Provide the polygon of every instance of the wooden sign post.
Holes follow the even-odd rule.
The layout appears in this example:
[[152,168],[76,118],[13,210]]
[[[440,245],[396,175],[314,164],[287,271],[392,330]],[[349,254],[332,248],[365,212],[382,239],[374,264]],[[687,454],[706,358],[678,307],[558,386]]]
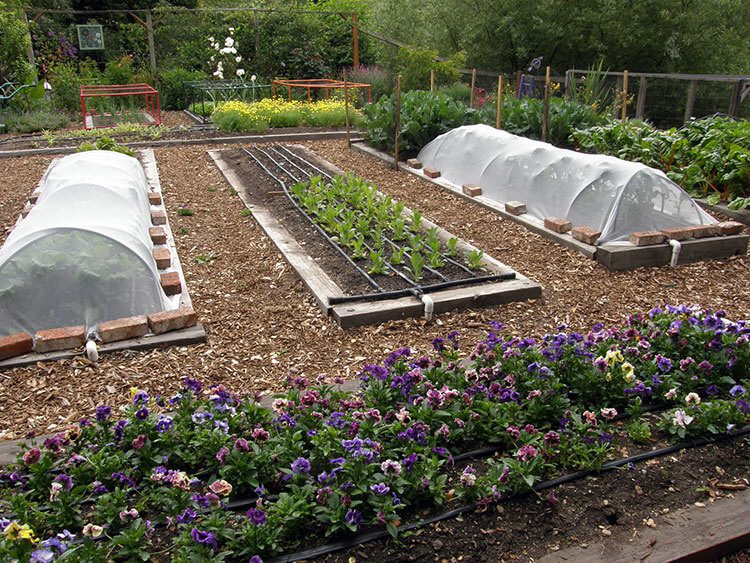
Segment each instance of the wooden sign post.
[[343,74],[344,84],[345,106],[345,114],[346,136],[347,147],[351,147],[350,129],[349,108],[349,92],[347,76],[347,71],[348,70],[344,69]]

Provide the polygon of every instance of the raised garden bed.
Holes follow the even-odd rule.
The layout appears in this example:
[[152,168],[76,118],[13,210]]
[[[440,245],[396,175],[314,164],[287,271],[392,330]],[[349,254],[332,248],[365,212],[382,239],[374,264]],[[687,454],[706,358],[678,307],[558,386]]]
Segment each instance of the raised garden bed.
[[540,287],[496,260],[380,193],[360,179],[345,176],[342,172],[301,147],[255,147],[209,153],[258,221],[314,295],[319,305],[343,327],[374,323],[407,316],[430,315],[462,307],[483,306],[536,297],[540,295]]
[[[169,313],[156,313],[148,317],[136,317],[125,319],[116,319],[104,324],[112,328],[112,334],[104,337],[106,341],[99,346],[99,352],[113,352],[128,349],[147,349],[178,344],[191,344],[205,341],[206,335],[203,326],[197,323],[170,227],[165,210],[155,157],[152,149],[140,150],[138,157],[144,171],[148,184],[153,226],[151,234],[154,255],[161,278],[162,286],[175,310]],[[82,354],[83,337],[83,327],[48,327],[54,330],[38,332],[34,344],[29,338],[29,345],[10,354],[3,346],[6,339],[0,337],[0,370],[23,366],[39,362],[68,358]],[[51,350],[42,350],[38,341],[42,332],[57,339],[61,344],[46,344]],[[36,190],[32,193],[19,221],[33,208],[42,186],[41,180]],[[71,342],[70,346],[62,346],[66,342]],[[54,160],[47,169],[54,165]]]
[[[673,248],[666,242],[642,247],[628,243],[597,246],[577,240],[568,232],[556,232],[541,222],[522,214],[510,213],[503,204],[481,195],[473,196],[466,193],[462,186],[458,186],[439,175],[435,176],[431,170],[413,167],[399,161],[398,169],[410,173],[464,198],[469,199],[507,219],[523,225],[530,230],[595,260],[611,270],[627,270],[641,267],[670,265],[673,254]],[[682,249],[677,262],[677,266],[698,261],[746,254],[750,237],[741,232],[735,235],[715,236],[693,239],[681,242]],[[383,152],[373,148],[362,142],[351,145],[355,150],[387,162],[393,162],[393,158]]]

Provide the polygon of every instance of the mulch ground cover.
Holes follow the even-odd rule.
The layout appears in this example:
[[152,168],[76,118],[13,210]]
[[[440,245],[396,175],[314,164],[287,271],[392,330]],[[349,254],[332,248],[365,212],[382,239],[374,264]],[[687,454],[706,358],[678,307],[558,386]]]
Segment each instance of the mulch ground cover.
[[[539,300],[437,316],[432,322],[410,319],[343,331],[321,313],[314,301],[254,221],[242,213],[244,206],[204,152],[213,145],[155,149],[168,214],[194,306],[208,331],[208,344],[104,355],[96,366],[81,357],[0,372],[0,440],[54,431],[91,414],[97,404],[124,405],[132,385],[170,395],[185,374],[236,390],[268,392],[281,389],[289,375],[355,375],[364,363],[381,360],[389,351],[404,345],[426,352],[432,339],[457,329],[463,343],[474,343],[485,334],[489,320],[502,320],[514,334],[537,337],[566,322],[573,330],[585,330],[599,322],[618,324],[631,312],[643,312],[662,302],[692,304],[725,310],[729,319],[750,319],[750,256],[742,256],[672,268],[646,268],[625,272],[609,272],[595,262],[424,181],[346,148],[344,142],[311,142],[306,146],[339,167],[374,181],[380,190],[423,212],[426,217],[543,285],[543,296]],[[625,542],[650,517],[658,527],[660,511],[712,500],[719,496],[709,479],[748,479],[750,445],[745,440],[685,452],[630,471],[615,471],[558,489],[555,507],[540,499],[527,498],[429,527],[393,542],[374,543],[331,558],[335,560],[476,560],[529,559],[556,548],[601,540]],[[0,221],[2,242],[52,157],[0,159]],[[179,208],[191,208],[193,216],[178,215]],[[612,509],[617,515],[617,524],[607,520]]]

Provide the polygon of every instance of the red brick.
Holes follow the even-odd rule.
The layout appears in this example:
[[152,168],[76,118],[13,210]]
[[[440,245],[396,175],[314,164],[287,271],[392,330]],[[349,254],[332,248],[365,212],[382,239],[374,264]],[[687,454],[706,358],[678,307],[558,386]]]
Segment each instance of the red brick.
[[739,234],[744,230],[745,226],[744,224],[739,222],[733,221],[718,222],[719,234],[724,236],[728,235],[732,235]]
[[38,190],[34,190],[36,191],[33,191],[29,198],[29,203],[34,204],[38,201],[38,199],[41,194],[42,193]]
[[641,232],[637,232],[631,233],[629,239],[632,244],[636,246],[647,246],[659,244],[664,242],[665,238],[664,234],[658,231],[645,231]]
[[474,184],[469,183],[462,186],[463,193],[471,197],[474,197],[482,195],[482,189],[480,185]]
[[192,308],[184,307],[176,310],[160,312],[148,316],[148,323],[151,330],[154,334],[160,334],[166,332],[185,328],[195,326],[198,320],[197,315]]
[[156,263],[158,269],[166,269],[170,267],[171,263],[171,254],[168,248],[161,247],[153,249],[153,256]]
[[156,192],[149,192],[148,195],[149,203],[152,205],[159,205],[162,203],[162,199],[160,194]]
[[561,218],[553,217],[548,217],[544,219],[544,226],[549,229],[557,233],[565,233],[571,230],[573,224],[569,221]]
[[428,177],[429,178],[437,178],[441,176],[441,171],[430,168],[424,168],[423,171],[424,175]]
[[422,168],[422,164],[421,161],[415,158],[412,158],[407,160],[407,166],[412,167],[410,168],[418,169]]
[[572,229],[571,234],[573,238],[586,244],[594,245],[601,235],[601,232],[587,225],[578,225]]
[[178,294],[182,292],[182,287],[180,278],[178,272],[168,272],[170,273],[165,273],[160,276],[161,285],[165,293],[169,296]]
[[692,234],[694,238],[704,238],[718,236],[719,234],[719,227],[715,224],[711,224],[709,225],[705,225],[693,227],[693,231]]
[[33,208],[33,206],[29,203],[27,203],[24,207],[21,213],[21,215],[23,218],[27,217],[30,212]]
[[166,212],[158,210],[151,212],[151,219],[153,225],[162,225],[166,224],[167,219]]
[[74,348],[78,348],[83,346],[85,341],[84,332],[84,326],[73,326],[39,331],[35,335],[34,351],[38,353],[43,353]]
[[685,240],[693,236],[693,227],[677,227],[673,228],[663,229],[660,231],[666,238],[674,240],[679,241]]
[[165,230],[161,227],[149,227],[149,234],[153,244],[156,245],[166,244],[167,240]]
[[510,201],[505,203],[505,211],[511,214],[516,216],[521,215],[527,213],[527,209],[526,204],[518,201]]
[[4,360],[13,357],[31,352],[33,348],[33,340],[31,336],[22,332],[7,336],[0,337],[0,360]]
[[99,335],[104,343],[137,338],[147,334],[149,329],[147,316],[143,315],[102,322],[99,326]]

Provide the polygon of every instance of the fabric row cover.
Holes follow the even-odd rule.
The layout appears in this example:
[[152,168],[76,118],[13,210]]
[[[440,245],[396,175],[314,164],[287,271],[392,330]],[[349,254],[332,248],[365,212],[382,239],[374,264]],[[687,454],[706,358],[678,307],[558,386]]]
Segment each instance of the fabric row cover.
[[138,159],[113,151],[90,151],[64,157],[52,165],[42,182],[40,196],[28,215],[17,224],[0,250],[0,336],[23,331],[33,335],[38,330],[70,326],[85,325],[87,331],[102,321],[151,313],[173,308],[161,287],[148,230],[150,226],[150,210],[147,180]]
[[603,155],[579,153],[511,134],[486,125],[471,125],[454,129],[438,137],[423,148],[418,157],[424,166],[440,170],[442,178],[458,185],[473,183],[482,187],[482,195],[498,202],[520,201],[526,205],[528,214],[542,222],[546,216],[569,219],[574,225],[587,225],[603,233],[596,244],[626,241],[632,232],[660,230],[667,228],[710,224],[716,221],[699,207],[690,196],[662,172],[641,164]]

